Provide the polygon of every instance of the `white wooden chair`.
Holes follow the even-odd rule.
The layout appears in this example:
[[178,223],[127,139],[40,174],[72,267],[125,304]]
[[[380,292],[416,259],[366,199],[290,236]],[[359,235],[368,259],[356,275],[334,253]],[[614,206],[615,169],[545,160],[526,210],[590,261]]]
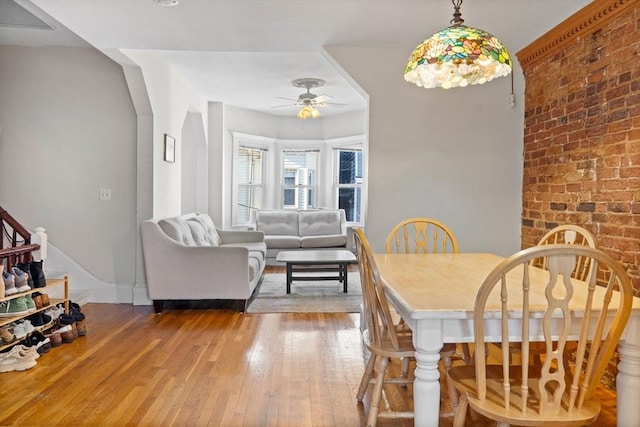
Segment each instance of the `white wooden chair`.
[[386,240],[386,253],[458,253],[458,243],[452,231],[443,223],[435,219],[429,218],[409,218],[395,225],[389,233]]
[[[632,306],[633,290],[630,280],[623,267],[609,256],[597,249],[573,244],[551,244],[534,247],[518,252],[497,266],[485,279],[478,291],[474,309],[475,365],[455,366],[448,371],[448,379],[460,393],[460,402],[454,417],[454,426],[463,426],[468,406],[477,413],[496,421],[500,425],[554,426],[590,425],[600,413],[600,403],[593,394],[627,323]],[[535,366],[509,364],[508,359],[510,328],[508,319],[513,312],[520,312],[523,318],[544,316],[542,331],[545,345],[544,364]],[[487,313],[487,302],[493,292],[494,304],[501,308],[491,316],[502,316],[501,329],[492,331],[493,336],[501,336],[502,360],[501,365],[488,365],[485,356],[485,317]],[[579,332],[574,367],[567,369],[563,362],[570,330]],[[592,273],[588,283],[571,277],[580,256],[589,260]],[[523,360],[529,360],[530,333],[529,322],[521,322]],[[594,297],[597,269],[607,278],[604,289],[604,296]],[[569,302],[575,299],[585,314],[577,319],[573,318]],[[552,319],[561,325],[560,334],[552,336],[550,325]],[[545,261],[546,271],[532,265],[537,261]],[[537,288],[542,282],[545,289]]]

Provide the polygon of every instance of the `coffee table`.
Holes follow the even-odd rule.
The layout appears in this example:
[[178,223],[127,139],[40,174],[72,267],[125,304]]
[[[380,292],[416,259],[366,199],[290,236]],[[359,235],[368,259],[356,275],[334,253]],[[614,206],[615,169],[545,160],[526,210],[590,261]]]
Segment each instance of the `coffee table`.
[[[333,280],[337,280],[343,283],[343,292],[347,293],[348,289],[347,278],[347,268],[348,264],[357,262],[357,258],[351,251],[344,249],[328,249],[324,250],[309,250],[281,251],[276,258],[277,261],[286,263],[287,278],[286,283],[286,294],[290,293],[292,281],[297,280],[302,281]],[[305,276],[293,275],[300,272],[309,273],[338,273],[333,275]]]

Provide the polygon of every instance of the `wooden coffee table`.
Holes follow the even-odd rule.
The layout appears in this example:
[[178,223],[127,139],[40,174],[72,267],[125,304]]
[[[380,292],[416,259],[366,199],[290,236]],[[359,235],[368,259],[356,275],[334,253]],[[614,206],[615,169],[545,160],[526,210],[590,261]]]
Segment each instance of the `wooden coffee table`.
[[[286,263],[287,278],[286,283],[286,294],[290,293],[292,280],[304,281],[331,280],[337,280],[343,284],[343,292],[347,293],[348,289],[347,278],[347,265],[357,262],[357,258],[351,251],[344,249],[328,249],[326,250],[309,250],[281,251],[276,258],[277,261]],[[311,275],[300,276],[293,273],[338,273],[333,275]]]

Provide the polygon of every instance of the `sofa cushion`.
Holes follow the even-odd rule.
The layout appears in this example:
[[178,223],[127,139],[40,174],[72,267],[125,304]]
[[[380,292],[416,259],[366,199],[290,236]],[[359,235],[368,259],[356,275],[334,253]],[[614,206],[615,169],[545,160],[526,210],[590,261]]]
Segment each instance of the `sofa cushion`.
[[273,211],[260,211],[256,212],[256,229],[259,231],[263,231],[265,235],[277,235],[298,236],[298,213],[295,211],[275,210]]
[[188,220],[186,222],[189,227],[194,241],[196,246],[211,246],[204,228],[200,223],[194,221]]
[[223,247],[243,247],[249,249],[250,253],[254,252],[262,255],[262,259],[266,258],[266,254],[267,248],[265,242],[245,242],[241,243],[233,243],[220,245]]
[[335,247],[345,247],[347,242],[347,237],[341,234],[337,235],[310,236],[301,237],[301,248],[312,248]]
[[257,259],[253,257],[249,257],[248,261],[249,271],[249,281],[252,281],[258,277],[261,273],[261,264]]
[[188,222],[198,223],[202,226],[206,234],[205,238],[210,246],[220,246],[220,237],[216,230],[215,226],[210,216],[206,214],[198,214],[196,217],[189,218]]
[[288,236],[284,235],[274,236],[269,236],[265,235],[265,243],[268,248],[287,249],[291,249],[300,248],[300,237],[296,236]]
[[341,224],[340,211],[334,210],[321,211],[299,211],[299,222],[300,236],[320,236],[342,234]]
[[158,224],[164,232],[167,235],[174,240],[189,246],[197,246],[192,236],[191,230],[184,218],[176,217],[159,220]]

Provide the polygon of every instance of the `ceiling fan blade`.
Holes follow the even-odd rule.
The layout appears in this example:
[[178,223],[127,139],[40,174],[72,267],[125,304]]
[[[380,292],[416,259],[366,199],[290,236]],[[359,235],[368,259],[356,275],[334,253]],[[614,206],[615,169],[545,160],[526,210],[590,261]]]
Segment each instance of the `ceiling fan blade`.
[[320,106],[320,107],[324,106],[328,106],[332,105],[337,106],[344,106],[349,105],[344,103],[326,102],[319,102],[321,103],[317,103],[316,106]]
[[279,99],[291,101],[296,102],[299,100],[297,99],[282,97],[277,96],[276,98]]
[[280,105],[272,106],[269,108],[276,108],[289,107],[296,106],[296,104],[286,104],[284,105]]
[[333,97],[327,94],[320,94],[322,95],[318,95],[315,99],[319,101],[320,102],[324,102],[325,99],[333,99]]

